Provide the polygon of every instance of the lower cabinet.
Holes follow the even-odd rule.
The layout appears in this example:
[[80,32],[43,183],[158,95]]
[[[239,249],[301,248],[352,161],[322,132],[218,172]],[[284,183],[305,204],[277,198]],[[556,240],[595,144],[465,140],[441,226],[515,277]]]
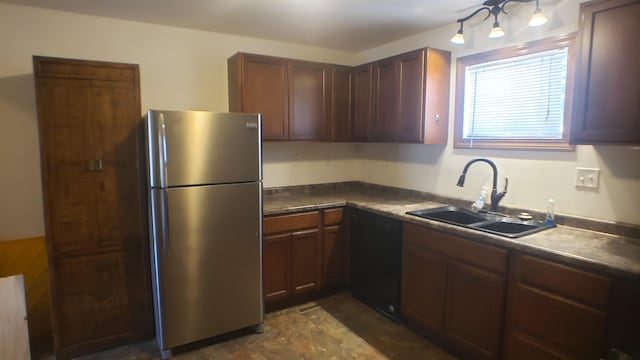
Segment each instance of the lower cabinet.
[[292,300],[294,296],[314,291],[319,289],[321,272],[320,256],[321,252],[320,243],[320,233],[321,217],[318,211],[268,217],[264,219],[263,266],[263,288],[265,299],[265,307],[269,309]]
[[266,309],[269,310],[309,300],[319,295],[321,290],[342,289],[347,282],[348,250],[349,241],[346,223],[343,219],[343,208],[333,208],[324,210],[266,217],[264,221],[263,258],[263,288]]
[[76,353],[89,353],[95,351],[94,347],[99,345],[112,346],[117,339],[121,343],[148,338],[152,332],[153,309],[148,288],[148,275],[145,269],[140,269],[140,264],[146,263],[146,253],[139,249],[131,249],[100,254],[84,255],[54,260],[53,266],[56,276],[55,299],[56,309],[55,316],[58,332],[54,333],[59,349],[58,358],[74,357]]
[[291,290],[293,295],[300,294],[319,289],[321,276],[320,275],[320,230],[316,228],[292,233],[290,240],[291,242]]
[[349,239],[348,224],[345,217],[343,208],[337,208],[333,209],[323,210],[322,252],[322,287],[330,289],[344,287],[348,280],[348,269]]
[[509,298],[505,331],[505,342],[504,351],[506,359],[594,359],[609,358],[609,354],[618,351],[636,355],[640,350],[640,287],[623,279],[608,276],[532,256],[521,254],[515,254],[512,259]]
[[501,354],[502,329],[506,291],[506,274],[509,255],[505,249],[486,245],[410,224],[405,224],[403,229],[402,274],[402,296],[401,311],[408,324],[463,358],[486,359],[499,359]]
[[286,299],[291,296],[290,276],[291,268],[291,235],[288,233],[278,235],[265,235],[263,245],[263,290],[265,301],[265,305],[268,307],[270,303]]

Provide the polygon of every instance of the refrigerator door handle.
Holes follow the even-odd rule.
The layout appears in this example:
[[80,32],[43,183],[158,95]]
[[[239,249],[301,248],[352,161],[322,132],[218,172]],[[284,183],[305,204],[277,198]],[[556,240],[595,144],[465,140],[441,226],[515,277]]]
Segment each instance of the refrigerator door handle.
[[168,196],[166,190],[161,190],[161,196],[160,200],[161,204],[160,208],[161,210],[161,220],[162,228],[161,230],[163,253],[164,258],[169,258],[169,250],[170,242],[169,235],[170,237],[169,224],[168,201]]
[[164,113],[159,113],[159,132],[158,136],[161,149],[160,153],[159,166],[160,188],[166,188],[167,184],[167,164],[168,158],[166,134],[165,118]]

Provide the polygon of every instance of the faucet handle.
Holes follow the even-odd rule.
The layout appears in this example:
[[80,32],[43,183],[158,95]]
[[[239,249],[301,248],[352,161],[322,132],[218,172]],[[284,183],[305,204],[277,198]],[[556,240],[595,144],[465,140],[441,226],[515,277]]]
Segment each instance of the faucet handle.
[[507,193],[508,184],[509,182],[508,183],[508,179],[509,178],[505,177],[505,184],[504,189],[502,193],[505,194]]

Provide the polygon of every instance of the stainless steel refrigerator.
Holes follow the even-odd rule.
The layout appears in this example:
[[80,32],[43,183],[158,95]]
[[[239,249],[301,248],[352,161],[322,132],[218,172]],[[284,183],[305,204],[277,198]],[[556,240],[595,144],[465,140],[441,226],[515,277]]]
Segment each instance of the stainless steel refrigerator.
[[219,113],[192,111],[171,111],[149,110],[145,117],[147,140],[151,262],[157,340],[164,358],[169,357],[173,348],[237,330],[252,327],[261,333],[264,314],[262,295],[262,184],[261,119],[259,114]]

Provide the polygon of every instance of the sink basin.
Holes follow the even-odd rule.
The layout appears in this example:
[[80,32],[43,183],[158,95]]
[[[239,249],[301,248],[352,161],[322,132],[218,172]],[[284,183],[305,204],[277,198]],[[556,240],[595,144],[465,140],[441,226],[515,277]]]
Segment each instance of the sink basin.
[[554,225],[548,225],[540,222],[526,223],[519,222],[498,221],[494,222],[476,224],[472,227],[479,230],[509,237],[520,237],[556,226]]
[[445,206],[429,209],[418,210],[407,212],[407,214],[431,220],[437,221],[494,234],[511,238],[515,238],[527,235],[547,229],[555,227],[555,224],[547,224],[536,220],[523,221],[516,218],[511,218],[503,215],[492,213],[476,213],[469,210],[452,206]]
[[412,211],[407,213],[416,216],[433,220],[440,221],[456,225],[466,225],[486,221],[486,218],[467,210],[450,206],[442,207],[431,209]]

